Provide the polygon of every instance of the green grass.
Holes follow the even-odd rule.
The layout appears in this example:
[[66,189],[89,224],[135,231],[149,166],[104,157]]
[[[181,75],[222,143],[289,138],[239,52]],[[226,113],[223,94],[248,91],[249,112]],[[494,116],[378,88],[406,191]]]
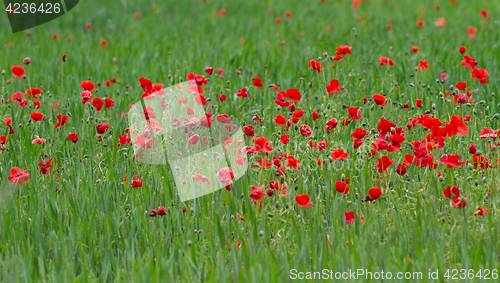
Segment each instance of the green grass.
[[[350,1],[198,1],[156,1],[157,9],[152,9],[150,1],[81,1],[72,12],[45,25],[31,29],[31,35],[10,32],[6,15],[1,18],[1,68],[7,71],[2,78],[0,118],[12,117],[14,134],[8,136],[9,128],[0,125],[0,134],[10,139],[0,156],[0,281],[90,282],[94,281],[153,282],[289,282],[291,269],[306,271],[365,269],[372,272],[423,272],[423,283],[428,280],[428,270],[441,272],[437,282],[449,282],[443,275],[447,269],[500,270],[498,169],[472,170],[466,165],[450,170],[441,164],[434,170],[409,166],[407,176],[396,175],[396,166],[412,153],[409,141],[423,140],[428,132],[419,125],[410,131],[405,128],[409,117],[416,117],[428,110],[447,124],[451,115],[471,116],[468,135],[448,137],[443,148],[433,151],[435,163],[445,153],[461,155],[461,160],[470,160],[469,145],[474,142],[487,158],[498,159],[499,151],[488,152],[493,140],[478,138],[481,128],[498,129],[499,24],[500,6],[494,1],[424,1],[367,1],[353,12]],[[286,176],[276,177],[274,169],[252,169],[228,191],[224,189],[182,204],[168,166],[152,166],[134,162],[132,146],[114,146],[129,124],[121,115],[143,94],[138,79],[142,77],[170,86],[185,80],[188,73],[204,74],[205,66],[214,66],[214,72],[204,90],[210,104],[219,106],[213,114],[228,114],[255,127],[255,133],[268,138],[275,149],[267,158],[288,151],[301,161],[301,170],[286,170]],[[268,86],[279,83],[281,89],[297,88],[303,95],[296,107],[306,112],[297,125],[308,124],[315,130],[312,138],[305,138],[291,126],[289,145],[278,143],[283,130],[272,121],[279,114],[289,117],[288,109],[275,106],[276,93]],[[379,133],[370,135],[359,149],[353,149],[350,134],[357,128],[376,129],[381,116],[406,129],[406,140],[398,152],[378,152],[373,159],[367,153]],[[45,87],[40,99],[44,122],[30,121],[33,98],[25,109],[5,100],[15,92],[31,87]],[[79,82],[88,79],[102,84],[93,95],[115,99],[115,107],[98,112],[81,102]],[[262,211],[249,197],[251,185],[261,185],[282,179],[287,182],[289,195],[264,198]],[[471,86],[473,103],[456,106],[438,95],[461,80]],[[478,60],[479,66],[490,71],[487,85],[471,79],[470,70],[460,64],[459,46],[467,46],[467,54]],[[442,193],[446,186],[454,184],[467,196],[467,207],[454,210]],[[30,171],[29,185],[14,185],[6,179],[12,166]],[[379,177],[388,185],[381,198],[373,202],[361,202]],[[328,162],[328,166],[316,167],[315,158],[327,159],[333,149],[346,149],[349,160]],[[352,54],[333,64],[322,56],[323,52],[333,55],[338,45],[352,45]],[[39,171],[40,153],[57,159],[56,171],[44,177]],[[339,124],[349,116],[343,106],[361,106],[362,118],[345,127]],[[26,67],[27,79],[12,79],[11,66],[23,64],[25,56],[33,61]],[[373,167],[384,154],[395,161],[384,176]],[[342,175],[351,178],[349,195],[342,195],[334,189]],[[295,193],[308,194],[315,206],[301,209],[294,200]],[[324,85],[336,78],[345,89],[329,97]],[[374,107],[371,95],[384,92],[388,100],[386,108]],[[328,139],[328,149],[321,151],[307,147],[306,141]],[[320,75],[308,68],[307,61],[321,57],[324,64]],[[108,121],[110,128],[99,142],[95,124]],[[325,122],[333,118],[340,122],[330,135],[323,132]],[[58,114],[70,115],[70,123],[54,130]],[[149,210],[165,205],[167,216],[148,217]],[[137,173],[145,179],[142,188],[131,188],[130,181]],[[356,223],[345,225],[345,211],[357,212]],[[247,85],[250,97],[232,99],[236,91]],[[378,57],[392,57],[396,66],[379,66]],[[429,70],[414,71],[420,60],[428,60]],[[264,127],[259,129],[251,119],[256,114],[263,118]],[[467,37],[467,26],[479,28],[475,39]],[[42,145],[30,144],[36,134],[48,141]],[[253,87],[252,80],[257,76],[263,79],[264,88]],[[444,84],[435,83],[444,69],[449,75]],[[65,137],[75,131],[80,139],[75,145]],[[434,27],[435,19],[445,17],[447,27]],[[475,216],[478,207],[491,209],[485,216]],[[422,108],[412,107],[416,98],[424,99]],[[315,109],[322,115],[315,123],[310,116]],[[478,10],[487,9],[491,18],[484,20]],[[106,88],[104,81],[115,77],[118,82]],[[214,16],[218,9],[227,9],[226,16]],[[221,92],[229,97],[224,103],[216,98]],[[110,42],[104,49],[99,48],[103,38]],[[361,278],[352,282],[383,282]],[[425,26],[417,28],[417,20],[425,19]],[[224,79],[214,75],[223,67]],[[399,107],[410,100],[410,110]],[[293,13],[292,19],[284,16],[286,10]],[[260,153],[251,164],[266,156]],[[135,12],[141,12],[141,19],[134,18]],[[86,22],[93,24],[90,30],[85,29]],[[283,19],[281,24],[274,24],[277,17]],[[440,181],[438,171],[447,175]],[[237,213],[247,218],[238,221]],[[418,53],[410,52],[418,44]],[[391,18],[392,30],[386,29]],[[60,101],[60,108],[50,107]],[[67,54],[66,64],[60,59]]]

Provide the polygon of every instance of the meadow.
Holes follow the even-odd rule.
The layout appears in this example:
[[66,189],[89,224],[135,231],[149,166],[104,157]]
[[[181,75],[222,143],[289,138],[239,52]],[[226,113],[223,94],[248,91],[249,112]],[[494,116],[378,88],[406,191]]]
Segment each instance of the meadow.
[[[289,282],[301,275],[308,281],[328,280],[309,271],[344,276],[343,282],[496,282],[500,268],[499,215],[499,115],[500,4],[495,0],[407,0],[215,1],[82,0],[71,12],[49,23],[13,35],[6,16],[1,16],[0,167],[0,282]],[[240,150],[248,165],[247,173],[219,191],[183,202],[173,178],[174,166],[138,163],[137,152],[146,147],[131,133],[128,114],[131,106],[179,82],[196,87],[207,115],[203,120],[217,124],[222,114],[240,122],[246,147]],[[356,279],[346,274],[359,269],[366,273]],[[188,179],[209,183],[205,177],[192,174]],[[366,272],[379,273],[367,278]],[[436,278],[428,274],[438,270]]]

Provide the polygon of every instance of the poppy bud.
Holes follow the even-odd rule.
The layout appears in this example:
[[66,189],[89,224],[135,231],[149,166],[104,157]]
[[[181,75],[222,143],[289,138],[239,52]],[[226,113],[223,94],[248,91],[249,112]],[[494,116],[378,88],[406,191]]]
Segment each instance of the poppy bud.
[[154,209],[150,211],[149,214],[150,217],[155,217],[157,215],[157,211]]
[[267,193],[267,195],[271,197],[272,195],[273,197],[274,191],[273,189],[268,189],[266,193]]
[[31,59],[29,57],[25,57],[27,58],[24,58],[23,63],[27,65],[31,63]]

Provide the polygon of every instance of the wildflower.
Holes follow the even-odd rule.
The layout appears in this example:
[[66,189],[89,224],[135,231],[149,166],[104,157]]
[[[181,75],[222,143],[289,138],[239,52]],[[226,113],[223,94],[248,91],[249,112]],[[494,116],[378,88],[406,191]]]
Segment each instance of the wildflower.
[[316,70],[318,74],[320,73],[323,67],[322,68],[322,63],[319,62],[314,60],[310,60],[308,63],[309,67],[312,69]]
[[109,124],[106,122],[103,123],[98,125],[96,125],[96,129],[99,134],[102,134],[106,132],[109,128]]
[[30,175],[27,170],[22,171],[21,169],[17,167],[13,167],[10,171],[10,176],[8,176],[8,180],[11,182],[15,184],[21,184],[28,180],[28,179],[30,176]]
[[[41,139],[38,135],[35,135],[36,138],[32,141],[32,144],[42,144],[46,142],[46,140],[45,139]],[[0,140],[1,142],[1,138],[0,136]],[[4,137],[3,135],[2,137]]]
[[332,79],[334,80],[331,80],[329,85],[327,86],[326,87],[328,94],[331,95],[336,92],[338,92],[345,89],[343,87],[339,87],[339,81],[336,79]]
[[295,199],[297,203],[298,203],[300,207],[312,207],[313,205],[313,203],[309,202],[310,198],[307,194],[303,194],[301,195],[299,194],[295,196]]
[[69,116],[68,115],[64,115],[60,114],[56,116],[59,122],[55,124],[55,128],[57,128],[61,127],[65,124],[70,122],[71,121],[67,121],[67,120]]
[[76,143],[78,140],[78,134],[74,132],[70,134],[69,134],[67,138],[74,143]]
[[428,70],[428,61],[419,60],[419,65],[417,66],[417,70],[420,70],[418,69],[424,68],[427,72]]
[[21,66],[13,66],[11,69],[11,70],[13,73],[13,74],[12,78],[16,78],[21,79],[26,73],[25,69]]
[[379,105],[383,107],[386,105],[386,98],[382,95],[378,94],[374,94],[372,97],[374,101],[377,105]]
[[133,182],[131,184],[132,187],[135,188],[142,187],[143,183],[143,178],[139,178],[141,177],[139,175],[135,175],[133,178]]

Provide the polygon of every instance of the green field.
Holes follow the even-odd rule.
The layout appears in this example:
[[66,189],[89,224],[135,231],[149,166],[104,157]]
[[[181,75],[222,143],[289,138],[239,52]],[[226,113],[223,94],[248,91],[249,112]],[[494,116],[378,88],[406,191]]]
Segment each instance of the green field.
[[[355,8],[352,0],[268,1],[253,0],[111,1],[82,0],[74,10],[51,22],[13,35],[6,15],[0,16],[0,68],[2,72],[0,99],[0,282],[292,282],[298,272],[354,272],[391,273],[392,278],[349,277],[342,282],[460,282],[497,282],[500,263],[499,133],[500,3],[496,0],[424,0],[365,0]],[[226,188],[182,203],[173,176],[173,165],[145,165],[134,158],[134,140],[116,146],[129,127],[128,108],[140,101],[144,92],[138,79],[145,78],[168,87],[186,81],[189,73],[205,76],[209,81],[202,85],[206,111],[217,115],[226,114],[255,129],[255,137],[243,137],[248,147],[266,137],[273,151],[248,153],[248,172]],[[293,110],[275,103],[279,91],[296,89],[301,95]],[[82,81],[93,81],[92,100],[82,105]],[[92,104],[95,98],[114,100],[114,107],[98,110]],[[367,131],[356,149],[351,135],[358,127]],[[342,54],[343,60],[332,61],[339,46],[351,46],[351,54]],[[26,170],[30,177],[15,184],[15,167]],[[336,78],[343,89],[329,95],[327,86]],[[254,169],[266,158],[272,163],[275,156],[280,165]],[[279,125],[279,114],[286,120],[298,117],[289,128]],[[13,66],[23,66],[26,76],[13,77]],[[313,206],[299,207],[302,194],[307,194]],[[252,194],[251,186],[264,186],[262,197]],[[160,206],[165,207],[166,215],[149,216]],[[67,115],[69,123],[57,126],[59,115]],[[301,134],[304,124],[311,127],[312,137]],[[323,65],[320,72],[310,67],[312,59]],[[40,88],[38,98],[28,95],[29,88]],[[328,147],[319,149],[309,143],[326,141]],[[108,123],[110,128],[100,134],[96,126]],[[326,123],[336,118],[337,125],[328,130]],[[67,138],[72,133],[79,135],[76,144]],[[254,77],[261,78],[263,87],[254,86]],[[246,86],[247,98],[235,95]],[[288,144],[281,143],[281,135],[290,135]],[[131,185],[136,174],[143,186]],[[488,71],[487,82],[472,77],[484,75]],[[429,279],[429,273],[438,270],[437,279]],[[46,142],[33,145],[36,135]],[[428,69],[418,68],[424,61],[428,61]],[[353,212],[354,219],[346,219],[347,212]],[[341,194],[343,184],[351,189]],[[212,76],[204,69],[213,66]],[[280,98],[289,103],[295,98]],[[271,188],[270,180],[280,185]],[[31,64],[22,63],[27,56]]]

